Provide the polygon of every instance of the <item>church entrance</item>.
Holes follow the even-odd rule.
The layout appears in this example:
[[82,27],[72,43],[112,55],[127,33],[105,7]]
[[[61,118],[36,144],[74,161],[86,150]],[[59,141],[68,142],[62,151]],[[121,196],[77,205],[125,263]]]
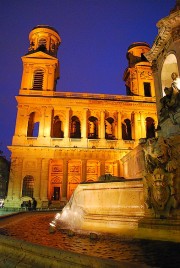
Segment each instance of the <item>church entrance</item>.
[[54,187],[53,194],[53,200],[58,201],[56,200],[60,200],[60,187]]

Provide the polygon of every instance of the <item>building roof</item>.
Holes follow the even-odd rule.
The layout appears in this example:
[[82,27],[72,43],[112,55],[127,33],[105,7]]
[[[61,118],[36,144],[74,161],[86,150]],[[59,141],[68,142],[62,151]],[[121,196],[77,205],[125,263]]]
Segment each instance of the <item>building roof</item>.
[[54,31],[59,35],[58,31],[53,27],[52,27],[48,25],[38,25],[31,30],[33,30],[39,28],[45,28],[50,29]]

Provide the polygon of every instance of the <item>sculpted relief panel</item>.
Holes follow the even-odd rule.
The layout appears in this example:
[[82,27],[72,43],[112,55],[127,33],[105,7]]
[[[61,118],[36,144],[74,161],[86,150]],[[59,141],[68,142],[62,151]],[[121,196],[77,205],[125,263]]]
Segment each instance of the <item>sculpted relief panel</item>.
[[97,181],[98,176],[99,178],[100,170],[100,162],[96,161],[87,161],[87,168],[86,181]]
[[71,183],[80,183],[81,179],[81,160],[78,161],[74,160],[69,160],[68,163],[68,182]]
[[155,217],[166,218],[172,216],[173,210],[177,208],[180,202],[179,198],[180,194],[179,183],[180,185],[180,168],[179,170],[180,162],[180,148],[178,148],[178,144],[176,142],[176,138],[166,138],[160,137],[157,139],[149,139],[143,146],[145,157],[146,170],[144,176],[145,197],[146,201],[147,208]]

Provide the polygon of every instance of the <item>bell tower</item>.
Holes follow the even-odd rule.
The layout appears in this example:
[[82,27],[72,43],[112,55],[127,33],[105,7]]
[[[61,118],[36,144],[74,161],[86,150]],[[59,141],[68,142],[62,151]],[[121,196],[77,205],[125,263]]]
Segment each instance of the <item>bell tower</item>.
[[148,61],[144,55],[144,53],[146,53],[150,50],[150,46],[145,42],[136,42],[131,44],[128,48],[127,54],[126,55],[128,62],[128,67],[125,71],[124,74],[123,79],[125,82],[127,95],[135,96],[150,97],[154,97],[155,95],[154,82],[151,68],[151,64]]
[[57,80],[60,76],[59,67],[59,62],[57,56],[58,48],[61,42],[61,39],[57,31],[53,28],[47,25],[38,25],[30,31],[29,37],[30,45],[28,53],[22,57],[23,65],[23,70],[21,86],[19,93],[23,95],[28,95],[34,93],[38,96],[38,92],[42,95],[44,91],[56,91],[56,86]]

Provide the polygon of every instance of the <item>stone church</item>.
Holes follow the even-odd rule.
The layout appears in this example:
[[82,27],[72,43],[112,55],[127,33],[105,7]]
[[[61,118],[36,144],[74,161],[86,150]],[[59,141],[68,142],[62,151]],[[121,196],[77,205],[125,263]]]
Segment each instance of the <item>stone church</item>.
[[124,73],[123,79],[126,87],[127,95],[116,95],[66,92],[60,92],[56,91],[57,81],[60,77],[59,62],[57,56],[58,48],[61,42],[61,38],[55,29],[46,25],[37,25],[29,34],[30,45],[27,53],[22,57],[23,67],[22,79],[19,93],[16,97],[17,105],[17,114],[15,130],[11,146],[7,146],[11,152],[11,167],[8,191],[8,195],[5,201],[5,207],[20,207],[25,197],[37,199],[37,207],[47,207],[49,203],[57,207],[69,200],[76,186],[82,182],[97,181],[99,176],[109,174],[120,177],[124,177],[124,168],[121,159],[138,145],[140,138],[154,137],[157,124],[156,102],[154,84],[152,73],[151,64],[144,55],[150,51],[150,46],[144,42],[137,42],[130,45],[127,51],[128,66]]

